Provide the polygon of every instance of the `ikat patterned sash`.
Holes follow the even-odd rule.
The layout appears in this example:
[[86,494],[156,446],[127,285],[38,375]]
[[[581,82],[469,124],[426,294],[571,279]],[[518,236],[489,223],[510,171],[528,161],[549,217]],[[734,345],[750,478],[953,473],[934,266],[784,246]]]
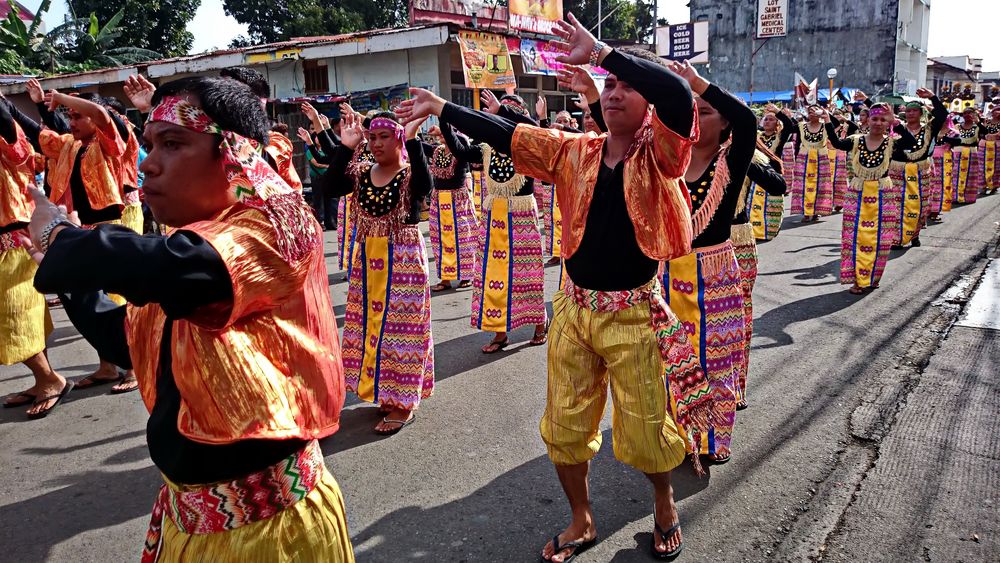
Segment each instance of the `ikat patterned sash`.
[[197,535],[223,532],[269,518],[305,498],[320,479],[324,468],[324,461],[318,442],[312,441],[305,448],[270,467],[236,480],[190,490],[179,490],[165,483],[161,488],[154,505],[141,559],[142,563],[157,562],[161,544],[163,519],[166,515],[183,533]]

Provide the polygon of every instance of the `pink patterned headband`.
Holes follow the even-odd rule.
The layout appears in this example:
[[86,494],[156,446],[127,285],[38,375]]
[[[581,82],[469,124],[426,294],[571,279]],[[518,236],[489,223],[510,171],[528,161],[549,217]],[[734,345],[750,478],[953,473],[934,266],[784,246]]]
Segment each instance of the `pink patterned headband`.
[[886,115],[890,114],[890,110],[884,107],[880,106],[874,106],[869,109],[869,116]]
[[[380,130],[387,130],[393,132],[395,139],[402,145],[405,141],[405,131],[403,126],[394,120],[383,117],[377,117],[372,119],[369,125],[369,131]],[[401,154],[404,161],[409,159],[405,148],[401,148]]]

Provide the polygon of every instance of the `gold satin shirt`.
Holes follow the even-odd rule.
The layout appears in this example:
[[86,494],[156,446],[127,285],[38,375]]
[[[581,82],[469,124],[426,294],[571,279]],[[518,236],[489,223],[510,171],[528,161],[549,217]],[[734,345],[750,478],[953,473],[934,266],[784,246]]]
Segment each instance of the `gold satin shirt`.
[[48,182],[51,188],[50,200],[55,203],[72,203],[62,201],[70,194],[70,180],[79,150],[86,150],[81,162],[81,175],[91,209],[98,210],[114,205],[122,206],[121,173],[121,165],[119,161],[125,153],[125,144],[112,124],[110,136],[98,128],[92,141],[86,146],[70,134],[59,134],[46,128],[39,134],[39,144],[48,161]]
[[[667,260],[690,253],[693,239],[690,198],[682,179],[691,157],[691,148],[699,135],[698,120],[695,114],[690,138],[682,137],[667,127],[651,112],[648,127],[644,126],[624,163],[624,187],[626,204],[633,223],[638,244],[645,255],[655,260]],[[583,235],[596,181],[603,157],[603,144],[608,135],[580,134],[519,124],[515,130],[511,144],[514,163],[518,173],[555,184],[563,220],[562,247],[563,258],[570,258],[578,247]]]
[[[203,237],[222,256],[233,285],[233,302],[202,308],[192,317],[174,322],[171,347],[173,375],[182,400],[177,424],[181,434],[203,444],[225,444],[248,439],[315,439],[335,433],[344,399],[344,376],[336,322],[332,310],[322,244],[290,264],[278,250],[275,229],[261,211],[237,204],[213,219],[182,227]],[[166,317],[160,305],[130,306],[126,326],[131,354],[145,405],[151,411],[155,403],[160,349]]]
[[18,124],[14,123],[17,138],[13,144],[7,142],[4,138],[0,136],[0,228],[16,223],[29,223],[34,206],[26,187],[34,184],[33,157],[33,150],[23,131]]
[[297,191],[302,191],[303,187],[301,180],[294,166],[293,159],[294,148],[291,140],[286,136],[272,130],[269,134],[269,144],[264,148],[264,152],[271,156],[277,166],[276,171],[281,178],[292,188]]

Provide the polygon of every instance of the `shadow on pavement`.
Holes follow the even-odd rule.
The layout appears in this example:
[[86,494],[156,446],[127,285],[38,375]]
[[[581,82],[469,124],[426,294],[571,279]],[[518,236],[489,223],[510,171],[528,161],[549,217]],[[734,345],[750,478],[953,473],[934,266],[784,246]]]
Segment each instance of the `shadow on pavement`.
[[774,348],[794,344],[794,338],[784,330],[789,325],[819,318],[835,313],[856,303],[861,297],[843,291],[838,293],[816,295],[781,305],[766,312],[754,320],[754,339],[771,339],[770,343],[752,346],[755,349]]
[[[374,562],[404,561],[418,558],[429,561],[535,561],[545,543],[569,523],[569,509],[553,467],[547,456],[540,456],[502,475],[485,486],[464,497],[430,508],[409,506],[396,510],[354,534],[352,541],[359,561]],[[652,487],[641,473],[617,461],[611,452],[611,430],[604,432],[605,446],[594,460],[590,474],[592,501],[599,535],[605,539],[629,524],[652,514]],[[672,473],[675,498],[678,502],[709,487],[711,469],[700,479],[695,476],[688,462]],[[680,513],[682,522],[690,511],[681,506]],[[441,497],[448,498],[448,491],[441,491]]]
[[758,276],[785,276],[790,275],[797,280],[831,280],[830,283],[816,284],[791,284],[798,286],[806,286],[811,287],[819,285],[827,285],[835,283],[839,283],[840,269],[840,258],[809,268],[799,268],[787,270],[763,273],[758,274]]

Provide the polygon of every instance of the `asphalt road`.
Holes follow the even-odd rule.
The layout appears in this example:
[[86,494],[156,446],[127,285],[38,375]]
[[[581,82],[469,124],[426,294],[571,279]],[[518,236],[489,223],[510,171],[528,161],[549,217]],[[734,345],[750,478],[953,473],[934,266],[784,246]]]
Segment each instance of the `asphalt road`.
[[[681,561],[832,560],[996,560],[997,432],[978,440],[976,425],[962,424],[964,450],[980,462],[975,487],[963,485],[969,473],[950,471],[918,488],[925,496],[898,499],[891,510],[882,510],[886,496],[907,490],[922,457],[953,442],[953,426],[927,423],[934,411],[902,416],[929,382],[928,361],[943,346],[968,359],[1000,353],[982,343],[948,345],[950,321],[961,313],[962,295],[931,304],[963,273],[974,281],[996,232],[1000,195],[955,210],[922,234],[923,247],[894,252],[880,290],[864,297],[851,296],[838,284],[840,216],[805,226],[786,218],[780,237],[761,246],[748,410],[740,413],[733,440],[734,460],[699,479],[683,467],[673,477],[687,546]],[[374,436],[375,410],[349,398],[339,433],[323,442],[327,463],[345,492],[350,527],[359,562],[533,561],[545,542],[568,523],[568,509],[536,428],[545,397],[545,349],[525,346],[532,328],[517,330],[507,351],[488,357],[478,351],[488,337],[472,332],[468,322],[470,290],[434,295],[433,312],[437,367],[436,394],[422,405],[417,423],[390,439]],[[0,561],[134,561],[138,557],[159,477],[144,444],[145,411],[137,394],[109,396],[104,388],[77,392],[48,419],[27,422],[21,410],[0,410]],[[601,542],[578,561],[646,561],[652,526],[651,488],[642,476],[613,459],[609,431],[592,470],[592,492]],[[50,355],[53,365],[67,377],[79,378],[95,369],[97,357],[56,308]],[[987,510],[959,532],[931,521],[953,519],[956,511],[934,509],[948,497],[953,505],[965,495]],[[978,400],[989,407],[978,425],[994,426],[998,403],[996,372],[990,368],[977,379]],[[24,366],[0,367],[0,395],[23,389],[30,381]],[[923,446],[890,466],[883,443],[920,435]],[[331,268],[331,293],[342,325],[346,289],[342,275]],[[547,268],[547,290],[555,292],[557,268]],[[327,256],[332,267],[335,236],[328,233]],[[948,458],[937,456],[937,469],[948,466]],[[603,427],[610,428],[610,408]]]

